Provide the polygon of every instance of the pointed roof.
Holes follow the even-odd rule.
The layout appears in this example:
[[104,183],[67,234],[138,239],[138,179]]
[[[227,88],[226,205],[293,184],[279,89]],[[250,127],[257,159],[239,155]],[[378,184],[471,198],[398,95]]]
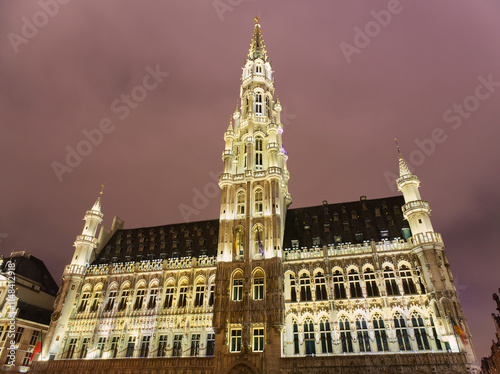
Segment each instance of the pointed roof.
[[104,185],[102,185],[101,188],[101,190],[98,197],[93,206],[91,210],[92,211],[96,211],[100,213],[101,213],[101,200],[103,193]]
[[410,170],[406,163],[402,157],[401,154],[397,140],[397,138],[394,138],[395,141],[398,153],[399,159],[399,165],[400,177],[406,176],[413,175]]
[[267,52],[266,53],[264,42],[261,31],[259,21],[260,16],[255,18],[255,22],[254,31],[252,38],[248,55],[248,60],[252,60],[260,58],[266,62],[268,61]]

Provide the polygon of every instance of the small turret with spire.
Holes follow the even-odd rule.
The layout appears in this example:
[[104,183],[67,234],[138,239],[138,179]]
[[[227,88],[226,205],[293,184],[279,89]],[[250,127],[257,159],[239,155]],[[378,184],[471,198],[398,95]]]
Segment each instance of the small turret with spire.
[[99,225],[103,219],[103,214],[101,211],[101,201],[103,193],[104,185],[102,185],[99,195],[91,209],[87,211],[83,219],[85,222],[84,228],[81,235],[77,236],[76,240],[74,244],[75,250],[71,264],[75,265],[86,266],[88,265],[91,259],[93,252],[97,245],[96,233]]

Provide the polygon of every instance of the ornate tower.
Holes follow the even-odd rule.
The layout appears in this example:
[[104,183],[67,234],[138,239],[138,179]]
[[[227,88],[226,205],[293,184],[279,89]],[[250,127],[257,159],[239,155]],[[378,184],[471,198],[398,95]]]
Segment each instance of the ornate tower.
[[264,44],[257,17],[250,48],[242,73],[239,102],[228,128],[224,134],[225,146],[222,157],[225,166],[218,182],[222,190],[220,217],[215,306],[213,324],[216,335],[216,354],[223,355],[219,361],[226,368],[234,361],[235,353],[248,354],[255,359],[254,364],[259,368],[263,351],[280,356],[280,332],[284,319],[282,248],[286,211],[291,202],[291,196],[288,192],[289,173],[286,166],[287,156],[282,143],[283,127],[280,118],[281,106],[278,99],[274,98],[274,84],[271,66]]
[[76,299],[88,265],[92,261],[97,243],[96,234],[98,226],[102,221],[101,205],[102,189],[100,194],[93,206],[84,216],[85,224],[81,235],[78,235],[74,244],[75,248],[74,255],[71,264],[67,265],[63,273],[61,286],[54,304],[54,311],[46,340],[42,353],[42,360],[53,359],[62,359],[61,355],[64,350],[65,338],[65,334],[68,330],[68,325],[70,318],[75,311],[76,305]]
[[[453,282],[453,276],[450,270],[450,265],[446,256],[444,243],[440,234],[434,231],[430,218],[431,210],[427,201],[422,200],[419,191],[420,181],[416,175],[411,172],[400,153],[399,160],[400,177],[396,180],[398,188],[403,194],[406,203],[402,208],[404,217],[409,223],[414,247],[412,251],[416,256],[418,260],[417,268],[421,270],[428,293],[437,319],[437,323],[442,332],[442,337],[448,342],[452,351],[461,351],[467,354],[471,369],[476,369],[477,360],[474,349],[471,343],[471,334]],[[455,323],[464,333],[463,337],[457,336],[455,331]]]

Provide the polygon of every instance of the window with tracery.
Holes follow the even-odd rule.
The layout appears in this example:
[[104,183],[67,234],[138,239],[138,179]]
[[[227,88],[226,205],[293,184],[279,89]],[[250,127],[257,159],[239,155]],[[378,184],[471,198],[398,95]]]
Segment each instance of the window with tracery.
[[346,297],[346,292],[345,288],[344,277],[342,273],[338,270],[337,269],[333,275],[333,279],[334,295],[335,299],[345,299]]
[[394,270],[388,266],[387,265],[384,269],[384,277],[387,296],[396,296],[400,294],[399,291],[396,281],[395,276]]
[[359,298],[363,297],[362,291],[360,283],[360,279],[359,275],[356,270],[352,269],[351,269],[348,274],[348,278],[350,290],[350,297],[353,298]]
[[327,300],[327,293],[325,279],[324,275],[322,272],[318,272],[315,277],[315,282],[316,300]]
[[423,318],[420,314],[414,313],[412,316],[411,320],[417,346],[418,350],[430,350],[430,347],[428,338]]
[[415,294],[417,293],[411,271],[406,265],[402,265],[399,270],[400,275],[404,293],[406,295]]
[[342,351],[345,353],[353,353],[352,338],[349,320],[348,321],[347,317],[344,316],[339,319],[339,324],[340,338],[342,347]]
[[332,353],[333,351],[331,335],[331,331],[330,324],[328,319],[321,319],[320,322],[320,336],[322,351],[323,354]]
[[388,344],[387,335],[384,321],[381,315],[375,315],[372,321],[375,338],[376,343],[378,352],[385,352],[389,351]]
[[411,349],[408,333],[405,320],[403,316],[399,312],[394,314],[394,324],[396,332],[396,335],[400,351],[410,351]]
[[374,271],[370,268],[367,268],[364,272],[364,277],[366,289],[367,297],[378,297],[379,295],[379,291]]
[[371,350],[370,341],[368,333],[368,328],[366,320],[364,317],[360,316],[356,317],[356,326],[357,336],[360,352],[370,352]]
[[312,320],[307,318],[304,322],[304,335],[305,351],[306,355],[312,355],[316,354],[315,344],[314,331],[314,325]]
[[310,279],[308,275],[304,273],[304,274],[301,275],[300,280],[300,301],[311,301],[312,299],[311,289],[310,284]]

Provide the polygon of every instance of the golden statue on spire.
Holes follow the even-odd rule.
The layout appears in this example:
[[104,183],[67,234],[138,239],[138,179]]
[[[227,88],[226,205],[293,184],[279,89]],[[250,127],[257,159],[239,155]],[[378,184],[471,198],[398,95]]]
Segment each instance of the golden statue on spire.
[[260,15],[259,13],[259,16],[254,18],[256,24],[258,24],[259,23]]

